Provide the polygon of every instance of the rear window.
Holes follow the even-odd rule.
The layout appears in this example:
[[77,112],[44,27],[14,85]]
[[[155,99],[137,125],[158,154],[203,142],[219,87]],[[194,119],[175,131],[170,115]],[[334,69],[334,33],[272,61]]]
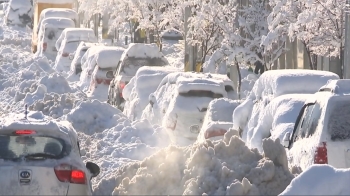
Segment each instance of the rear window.
[[225,91],[228,92],[234,91],[233,87],[229,85],[225,85]]
[[143,66],[163,66],[167,65],[167,62],[160,58],[140,58],[128,57],[124,59],[120,68],[120,71],[117,73],[122,74],[128,76],[135,76],[138,69]]
[[57,29],[51,28],[46,28],[45,31],[45,38],[49,39],[50,40],[57,40],[58,38],[61,34],[64,29],[65,28],[55,28]]
[[0,135],[0,159],[13,160],[21,158],[32,159],[59,159],[69,154],[70,150],[69,146],[65,142],[64,140],[58,138],[41,136],[34,136],[22,135],[18,136]]
[[195,90],[191,90],[185,93],[183,92],[181,92],[178,94],[185,97],[202,97],[217,98],[221,98],[224,96],[221,94],[215,93],[211,91]]
[[335,104],[335,107],[331,110],[333,110],[329,118],[328,127],[328,131],[331,136],[331,140],[341,140],[350,139],[350,104],[347,102],[342,102]]

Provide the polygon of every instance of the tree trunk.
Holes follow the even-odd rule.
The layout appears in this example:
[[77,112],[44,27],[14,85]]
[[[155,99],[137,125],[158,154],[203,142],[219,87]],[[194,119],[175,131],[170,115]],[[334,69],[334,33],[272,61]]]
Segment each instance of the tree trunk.
[[238,75],[238,90],[237,88],[238,99],[241,99],[241,74],[238,62],[236,60],[235,62],[236,66]]
[[313,70],[315,69],[313,63],[312,59],[312,55],[310,51],[307,49],[306,50],[308,57],[310,69]]

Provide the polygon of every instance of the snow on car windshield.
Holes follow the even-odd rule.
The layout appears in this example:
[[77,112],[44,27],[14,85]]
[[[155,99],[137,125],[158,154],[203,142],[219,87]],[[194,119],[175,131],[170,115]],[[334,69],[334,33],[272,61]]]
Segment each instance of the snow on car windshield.
[[1,147],[0,155],[0,159],[10,160],[29,155],[42,155],[36,158],[56,158],[54,159],[60,158],[69,153],[67,151],[67,146],[63,140],[58,138],[50,137],[38,136],[34,136],[0,135],[0,149]]
[[333,110],[329,120],[328,129],[329,132],[333,141],[336,140],[343,140],[350,139],[350,110],[349,101],[341,101],[343,102],[338,102],[332,110]]

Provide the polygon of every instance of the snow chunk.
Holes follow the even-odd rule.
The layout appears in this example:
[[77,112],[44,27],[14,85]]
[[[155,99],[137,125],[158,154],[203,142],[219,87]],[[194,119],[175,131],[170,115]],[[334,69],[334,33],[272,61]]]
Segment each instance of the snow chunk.
[[44,77],[39,81],[39,84],[45,85],[48,93],[52,92],[60,94],[71,92],[72,92],[72,90],[69,85],[66,79],[62,76],[56,73],[54,73]]
[[313,165],[306,170],[293,180],[290,184],[280,195],[350,195],[350,186],[345,182],[349,182],[350,178],[350,169],[337,169],[329,165]]
[[249,149],[239,137],[237,131],[231,138],[227,133],[224,140],[219,142],[213,142],[207,141],[206,143],[198,144],[188,148],[181,148],[172,146],[162,150],[138,163],[132,163],[118,170],[115,180],[117,185],[112,195],[137,195],[141,194],[160,195],[230,195],[234,194],[243,195],[276,195],[282,192],[294,177],[289,170],[284,167],[287,160],[286,154],[282,145],[269,139],[264,142],[265,155],[260,155],[257,151]]
[[46,3],[60,4],[71,3],[75,3],[75,0],[60,0],[59,3],[56,2],[58,1],[54,0],[36,0],[37,2],[42,3]]

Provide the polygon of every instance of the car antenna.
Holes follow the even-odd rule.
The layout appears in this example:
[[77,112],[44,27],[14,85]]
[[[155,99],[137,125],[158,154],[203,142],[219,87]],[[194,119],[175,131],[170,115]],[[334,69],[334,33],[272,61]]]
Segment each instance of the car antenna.
[[25,119],[27,119],[28,109],[27,111],[28,107],[26,103],[25,105],[25,113],[24,113],[25,115]]

